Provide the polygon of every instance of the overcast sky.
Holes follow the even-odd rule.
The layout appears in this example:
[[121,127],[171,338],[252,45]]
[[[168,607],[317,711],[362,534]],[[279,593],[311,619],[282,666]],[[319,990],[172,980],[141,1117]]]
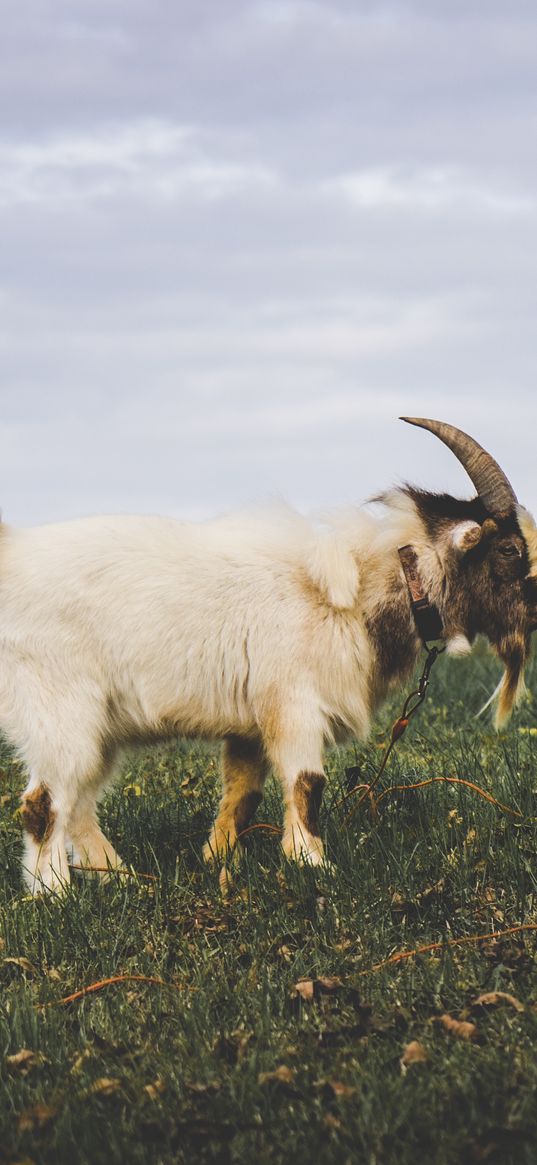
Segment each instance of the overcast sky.
[[279,495],[305,509],[357,500],[401,479],[468,495],[472,489],[454,459],[433,437],[396,421],[400,413],[442,418],[468,430],[498,458],[523,502],[537,511],[536,423],[537,419],[537,6],[533,0],[394,0],[390,3],[349,0],[3,0],[0,75],[0,500],[6,521],[25,524],[102,511],[158,512],[197,518]]

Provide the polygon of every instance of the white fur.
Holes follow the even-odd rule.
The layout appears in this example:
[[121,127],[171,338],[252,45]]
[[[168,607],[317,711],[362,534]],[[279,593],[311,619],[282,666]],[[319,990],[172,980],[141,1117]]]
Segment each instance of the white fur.
[[537,528],[533,516],[523,507],[519,505],[517,508],[517,518],[519,526],[525,540],[528,553],[530,570],[529,571],[529,577],[533,578],[537,577]]
[[472,649],[470,642],[464,634],[460,633],[450,638],[447,643],[447,654],[455,656],[461,656],[469,654]]
[[453,547],[457,550],[462,553],[466,551],[468,543],[468,535],[475,535],[480,536],[481,532],[481,528],[479,524],[470,520],[465,520],[457,524],[452,530],[451,539]]
[[130,743],[187,733],[226,739],[223,801],[206,853],[220,852],[237,837],[237,809],[246,795],[261,791],[269,763],[283,785],[286,807],[283,844],[287,855],[321,861],[321,839],[309,832],[296,806],[298,774],[322,774],[324,744],[351,734],[363,739],[389,680],[397,681],[410,669],[419,650],[419,639],[397,673],[381,681],[368,624],[388,589],[407,596],[396,547],[412,541],[433,602],[440,597],[444,570],[409,497],[396,492],[385,497],[382,517],[355,508],[316,525],[286,508],[194,525],[159,518],[102,517],[26,530],[0,527],[0,726],[31,771],[22,809],[50,795],[49,826],[41,839],[26,821],[24,872],[31,891],[64,886],[68,876],[66,847],[73,845],[81,864],[107,868],[121,861],[97,825],[96,801],[112,772],[118,748]]

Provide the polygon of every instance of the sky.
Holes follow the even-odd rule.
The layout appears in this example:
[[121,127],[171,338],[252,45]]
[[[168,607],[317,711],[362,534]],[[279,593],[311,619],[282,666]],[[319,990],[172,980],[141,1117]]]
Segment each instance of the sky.
[[403,480],[469,497],[473,489],[452,455],[429,434],[401,424],[399,414],[440,418],[467,430],[498,458],[522,502],[537,513],[536,423],[537,419],[537,7],[533,0],[378,0],[4,0],[0,68],[0,502],[6,522],[25,525],[102,512],[141,512],[200,518],[279,497],[306,511],[349,504]]

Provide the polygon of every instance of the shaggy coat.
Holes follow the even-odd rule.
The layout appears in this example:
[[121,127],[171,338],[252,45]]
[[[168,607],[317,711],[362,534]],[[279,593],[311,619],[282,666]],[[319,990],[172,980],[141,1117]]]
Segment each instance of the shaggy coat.
[[102,869],[122,864],[97,822],[96,804],[123,746],[184,734],[223,739],[223,798],[204,856],[221,858],[247,825],[259,801],[269,766],[281,781],[285,804],[283,848],[287,856],[318,863],[324,858],[317,817],[324,783],[323,754],[326,745],[351,735],[364,740],[375,710],[391,685],[409,674],[421,649],[396,548],[410,542],[415,548],[424,585],[443,615],[445,640],[454,651],[468,650],[476,632],[487,633],[508,666],[500,714],[507,713],[519,689],[528,640],[526,579],[531,567],[525,538],[517,531],[517,549],[504,580],[481,534],[487,520],[476,502],[440,505],[433,497],[407,489],[384,496],[375,513],[355,509],[317,526],[287,509],[194,525],[156,518],[100,517],[27,530],[0,529],[0,726],[31,774],[21,803],[25,842],[24,873],[30,891],[62,888],[68,881],[67,851],[72,847],[77,863]]

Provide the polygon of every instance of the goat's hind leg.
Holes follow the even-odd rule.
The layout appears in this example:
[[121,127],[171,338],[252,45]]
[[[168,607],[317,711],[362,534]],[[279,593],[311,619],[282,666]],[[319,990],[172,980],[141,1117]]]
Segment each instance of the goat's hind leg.
[[208,841],[204,847],[203,856],[206,861],[220,860],[230,854],[241,834],[248,826],[261,800],[268,764],[264,751],[260,742],[237,737],[229,737],[224,741],[222,755],[223,793],[217,816]]

